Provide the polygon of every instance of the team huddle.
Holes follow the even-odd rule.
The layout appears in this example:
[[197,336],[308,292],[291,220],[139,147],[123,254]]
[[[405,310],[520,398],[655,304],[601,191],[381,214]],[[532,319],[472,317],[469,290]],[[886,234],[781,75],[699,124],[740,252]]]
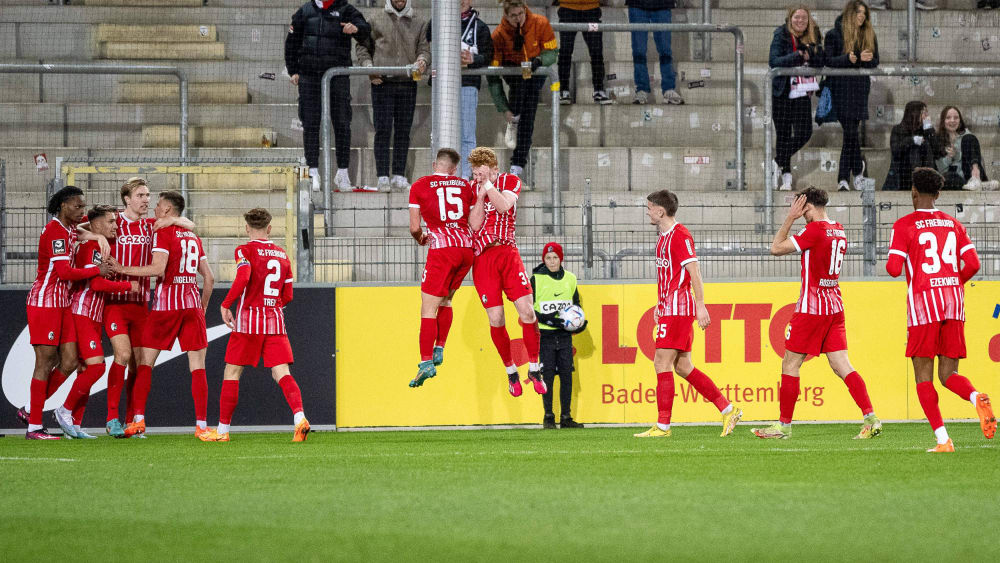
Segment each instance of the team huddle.
[[[106,371],[101,343],[102,327],[112,343],[115,358],[108,372],[106,433],[116,437],[145,437],[145,405],[157,355],[178,341],[189,361],[196,436],[203,441],[228,441],[243,367],[264,363],[281,389],[293,414],[294,441],[304,441],[311,428],[303,413],[301,393],[288,368],[294,357],[286,334],[283,307],[293,299],[293,276],[286,252],[269,240],[271,213],[258,207],[244,214],[249,242],[235,249],[236,277],[219,310],[230,330],[217,428],[207,427],[206,312],[215,280],[192,221],[183,217],[184,199],[178,192],[160,192],[154,218],[146,218],[151,194],[143,179],[132,178],[121,187],[122,212],[100,204],[87,211],[83,191],[70,185],[53,195],[46,209],[52,217],[39,240],[38,275],[28,295],[27,312],[30,337],[36,356],[28,407],[17,411],[30,439],[60,439],[42,427],[43,406],[74,370],[78,373],[64,404],[55,409],[55,418],[67,438],[94,438],[79,428],[92,386]],[[409,196],[410,233],[419,245],[430,245],[421,283],[420,361],[410,387],[419,387],[437,374],[453,319],[452,300],[470,269],[477,294],[486,312],[492,340],[504,367],[509,395],[521,397],[522,386],[505,323],[503,297],[515,304],[528,357],[528,382],[540,396],[547,392],[539,360],[540,339],[531,286],[516,244],[516,206],[522,184],[516,175],[499,173],[495,151],[480,146],[469,153],[473,181],[454,176],[461,159],[454,149],[438,150],[432,174],[413,182]],[[943,185],[942,176],[928,167],[914,170],[911,189],[914,211],[894,223],[886,269],[893,278],[907,273],[907,355],[913,362],[918,399],[938,442],[929,452],[954,452],[954,446],[942,421],[933,379],[935,357],[941,384],[974,406],[985,438],[993,438],[997,425],[989,398],[958,372],[958,361],[966,356],[964,333],[964,285],[980,268],[978,254],[961,222],[933,207]],[[848,359],[845,317],[839,279],[847,246],[844,226],[826,216],[827,192],[811,187],[798,192],[771,244],[772,255],[801,254],[801,290],[785,338],[777,423],[751,431],[761,439],[789,439],[795,405],[799,396],[799,369],[807,357],[823,354],[860,409],[864,424],[855,439],[871,439],[884,433],[863,381]],[[692,233],[674,218],[679,208],[677,195],[663,189],[648,195],[646,216],[659,232],[655,253],[658,299],[654,313],[657,422],[636,438],[670,437],[675,373],[719,409],[723,436],[729,436],[744,415],[691,360],[695,322],[703,330],[711,324]],[[119,400],[124,386],[128,398],[124,427],[119,419]],[[807,221],[800,233],[789,235],[799,217]],[[150,281],[158,278],[150,306]],[[229,308],[239,300],[236,316]]]
[[[49,200],[47,210],[52,217],[40,237],[37,276],[28,295],[27,310],[30,339],[36,355],[28,406],[18,410],[18,418],[28,426],[27,439],[60,439],[46,431],[42,423],[43,406],[75,370],[78,374],[63,404],[54,410],[54,417],[68,439],[95,438],[80,427],[92,386],[108,371],[106,432],[116,438],[144,438],[146,401],[151,388],[153,367],[160,352],[171,349],[176,341],[188,357],[195,417],[195,434],[201,441],[229,441],[229,427],[238,399],[238,383],[243,366],[262,364],[270,368],[292,411],[295,428],[293,441],[304,441],[311,428],[303,413],[301,393],[288,368],[293,359],[284,324],[283,308],[292,298],[292,271],[285,251],[269,240],[271,214],[259,207],[244,214],[249,242],[235,249],[236,277],[220,308],[223,321],[232,331],[227,349],[218,428],[210,429],[207,424],[208,388],[205,361],[208,342],[205,315],[215,280],[200,239],[192,230],[194,223],[182,216],[186,202],[179,192],[161,191],[152,218],[147,218],[151,194],[143,178],[131,178],[119,191],[124,208],[120,213],[110,206],[96,205],[84,214],[86,203],[83,191],[70,185],[58,191]],[[107,369],[100,340],[102,327],[112,344],[115,359]],[[120,421],[119,403],[124,386],[127,398],[125,425]],[[151,299],[150,277],[158,280]],[[236,317],[229,309],[239,299]]]

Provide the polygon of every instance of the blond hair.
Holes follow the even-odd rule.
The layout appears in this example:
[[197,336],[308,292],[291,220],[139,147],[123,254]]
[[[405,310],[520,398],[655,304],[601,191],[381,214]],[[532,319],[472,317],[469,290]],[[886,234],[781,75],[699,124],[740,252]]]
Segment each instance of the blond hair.
[[135,189],[141,186],[148,187],[146,180],[140,177],[131,177],[120,187],[120,197],[123,204],[125,204],[126,197],[130,197]]
[[468,160],[472,167],[487,166],[493,168],[498,166],[498,162],[496,154],[493,150],[487,147],[476,147],[469,153]]
[[804,44],[809,45],[815,45],[820,43],[820,34],[818,26],[812,16],[808,7],[804,3],[790,7],[787,11],[785,20],[787,29],[791,36],[797,37],[791,26],[791,19],[795,12],[800,10],[805,11],[808,21],[807,27],[802,36],[797,38]]
[[[875,48],[875,35],[870,18],[870,9],[867,3],[862,0],[849,0],[841,15],[841,25],[843,40],[843,54],[868,50],[874,52]],[[859,28],[855,21],[855,13],[859,7],[863,7],[865,11],[865,22]]]

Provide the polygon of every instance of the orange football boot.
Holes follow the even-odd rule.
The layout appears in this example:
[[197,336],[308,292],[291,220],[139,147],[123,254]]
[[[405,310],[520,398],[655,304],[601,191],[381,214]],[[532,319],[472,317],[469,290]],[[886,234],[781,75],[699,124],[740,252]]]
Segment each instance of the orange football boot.
[[127,426],[125,430],[125,437],[131,438],[136,435],[144,435],[146,429],[145,420],[135,422],[130,422]]
[[989,397],[984,393],[978,393],[976,403],[976,409],[980,420],[981,428],[985,437],[988,439],[993,439],[997,429],[997,421],[994,415]]
[[954,453],[955,449],[952,440],[949,438],[947,442],[943,444],[937,444],[935,448],[928,449],[927,452],[930,453]]
[[303,419],[295,428],[294,436],[292,442],[302,442],[306,441],[307,436],[311,429],[307,419]]
[[195,436],[200,440],[204,442],[217,441],[218,436],[215,429],[207,429],[209,428],[202,429],[196,426],[195,432]]

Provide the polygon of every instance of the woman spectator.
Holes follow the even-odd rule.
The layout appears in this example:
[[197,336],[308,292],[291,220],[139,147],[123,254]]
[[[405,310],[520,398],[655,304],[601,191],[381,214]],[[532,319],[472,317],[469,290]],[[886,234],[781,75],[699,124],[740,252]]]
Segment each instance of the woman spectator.
[[[848,180],[854,175],[855,189],[860,189],[860,183],[863,179],[863,167],[859,135],[860,121],[868,119],[868,98],[870,91],[870,76],[832,76],[826,79],[831,91],[833,109],[843,129],[843,141],[838,172],[838,191],[850,190]],[[837,68],[876,68],[879,63],[878,43],[870,21],[869,6],[862,0],[849,0],[842,13],[837,18],[833,27],[825,37],[825,66]]]
[[[812,133],[811,92],[819,89],[817,77],[788,77],[782,76],[773,78],[772,96],[773,100],[773,115],[777,146],[775,162],[782,172],[780,190],[792,190],[791,157],[807,143]],[[769,67],[822,66],[822,37],[806,5],[797,5],[788,9],[784,24],[775,29],[770,49]]]
[[945,177],[945,189],[988,190],[996,190],[1000,184],[997,180],[990,181],[985,173],[979,141],[966,127],[960,110],[954,106],[946,106],[941,112],[937,131],[938,139],[942,145],[942,150],[937,153],[936,168]]
[[890,137],[891,165],[882,190],[910,190],[912,171],[918,167],[934,167],[934,155],[942,150],[932,124],[926,104],[920,101],[911,101],[906,104],[901,122],[892,128]]

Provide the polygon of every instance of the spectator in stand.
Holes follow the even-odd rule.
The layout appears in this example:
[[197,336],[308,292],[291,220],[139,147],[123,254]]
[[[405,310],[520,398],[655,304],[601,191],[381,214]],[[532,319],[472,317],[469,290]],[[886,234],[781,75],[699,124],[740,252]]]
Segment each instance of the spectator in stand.
[[911,101],[906,104],[901,122],[892,128],[890,138],[891,162],[887,177],[882,190],[909,190],[912,184],[912,171],[918,167],[934,167],[935,154],[945,152],[934,130],[926,104],[920,101]]
[[977,9],[987,10],[1000,8],[1000,0],[978,0],[977,5]]
[[[776,134],[777,148],[775,162],[781,173],[780,190],[792,190],[791,157],[807,143],[812,133],[812,113],[811,94],[818,89],[818,78],[813,77],[774,77],[772,95],[773,103],[773,118]],[[788,8],[785,23],[775,29],[770,49],[769,67],[823,66],[822,37],[818,28],[807,7],[802,4]]]
[[[493,59],[493,45],[489,28],[479,17],[478,12],[472,8],[472,0],[460,0],[461,18],[461,64],[463,69],[474,69],[488,66]],[[467,159],[471,150],[477,146],[476,140],[477,110],[482,77],[465,75],[461,79],[461,143],[460,147],[461,165],[461,178],[471,179],[471,166]],[[432,23],[428,22],[428,41],[431,40]]]
[[[860,122],[868,119],[868,99],[871,85],[870,76],[831,76],[826,79],[831,92],[833,109],[843,129],[843,140],[838,172],[838,191],[846,191],[850,189],[848,181],[853,175],[855,189],[860,189],[864,168],[861,151],[859,133]],[[834,26],[827,34],[825,40],[825,66],[837,68],[876,68],[879,63],[878,43],[870,19],[869,6],[862,0],[849,0],[842,13],[836,19]]]
[[[936,2],[936,0],[916,0],[916,8],[922,10],[930,11],[938,9]],[[871,4],[871,8],[875,10],[890,10],[889,0],[872,0]],[[901,10],[905,10],[907,2],[906,0],[902,0],[902,6]],[[988,2],[991,0],[979,0],[980,8],[983,6],[981,5]],[[998,0],[993,0],[991,1],[995,2]]]
[[[384,10],[373,13],[369,39],[356,45],[356,54],[359,65],[363,67],[414,66],[417,72],[410,76],[370,76],[374,126],[374,151],[379,191],[407,190],[410,185],[405,172],[416,100],[418,81],[429,65],[431,55],[428,38],[428,19],[415,13],[412,0],[385,0]],[[390,170],[390,139],[392,144]]]
[[[367,39],[370,29],[361,12],[344,0],[309,0],[294,13],[285,42],[284,51],[285,64],[291,83],[299,88],[299,118],[302,123],[304,151],[314,190],[319,190],[318,160],[321,111],[321,76],[331,67],[351,67],[351,38],[361,42]],[[350,80],[348,76],[336,76],[331,81],[331,108],[337,165],[338,169],[333,183],[337,189],[350,190],[352,186],[348,171],[350,159],[352,109],[351,111]]]
[[[603,54],[603,34],[599,32],[582,32],[583,38],[590,54],[593,86],[593,101],[599,104],[612,104],[611,100],[604,88],[605,76],[605,68]],[[600,23],[602,12],[599,6],[599,0],[559,0],[558,18],[560,23]],[[569,90],[570,76],[575,40],[577,32],[560,32],[559,40],[560,48],[558,60],[558,67],[560,83],[560,104],[571,104],[571,95]]]
[[960,110],[954,106],[946,106],[940,114],[937,135],[941,148],[937,155],[936,167],[945,179],[944,189],[987,190],[996,190],[1000,185],[996,180],[989,180],[983,166],[983,160],[979,141],[966,127]]
[[[676,90],[676,76],[672,65],[671,36],[669,31],[653,32],[653,38],[659,57],[659,66],[661,82],[662,102],[668,104],[683,104],[684,100]],[[634,69],[634,80],[636,91],[633,100],[633,104],[647,104],[651,91],[650,79],[647,64],[647,51],[648,33],[644,31],[632,31],[631,36],[632,54]],[[675,0],[626,0],[629,23],[636,24],[648,23],[669,24],[672,19],[672,10],[676,5]]]
[[[539,93],[545,82],[545,77],[529,74],[543,66],[549,66],[556,62],[558,55],[557,42],[549,21],[542,15],[534,13],[528,9],[524,0],[504,0],[501,5],[503,9],[502,20],[492,34],[494,53],[492,66],[522,67],[522,75],[498,77],[488,77],[487,81],[490,92],[498,112],[503,113],[506,120],[505,145],[513,150],[510,173],[519,177],[523,175],[523,168],[526,164],[532,141],[534,122],[539,100]],[[508,95],[504,93],[503,82],[509,87]]]

